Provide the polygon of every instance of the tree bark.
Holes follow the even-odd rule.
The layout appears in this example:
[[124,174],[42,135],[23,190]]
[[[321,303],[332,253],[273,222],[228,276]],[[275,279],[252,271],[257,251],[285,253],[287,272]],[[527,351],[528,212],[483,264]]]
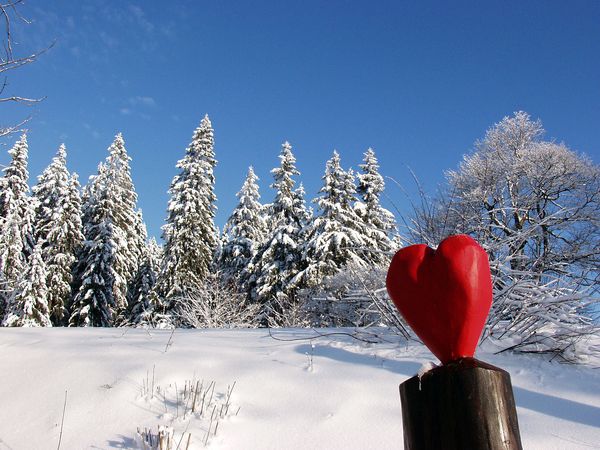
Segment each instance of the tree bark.
[[420,377],[414,376],[400,385],[405,450],[481,450],[522,450],[515,405],[510,378],[508,372],[473,358],[463,358],[431,370]]

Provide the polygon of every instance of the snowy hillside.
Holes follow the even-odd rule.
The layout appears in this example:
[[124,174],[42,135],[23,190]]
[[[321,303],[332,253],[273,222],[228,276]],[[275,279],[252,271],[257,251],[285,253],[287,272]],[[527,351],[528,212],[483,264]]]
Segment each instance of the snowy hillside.
[[[358,341],[341,334],[312,340],[316,333],[309,330],[277,330],[271,338],[266,330],[205,330],[147,331],[136,329],[0,329],[2,364],[0,375],[0,449],[46,449],[58,446],[66,389],[67,393],[61,449],[136,448],[136,430],[172,424],[176,443],[183,437],[180,449],[184,448],[191,433],[190,448],[203,448],[228,449],[402,449],[402,429],[398,384],[416,373],[422,364],[434,359],[422,345],[401,343],[392,335],[383,336],[388,342],[374,344]],[[523,442],[525,449],[587,449],[600,447],[600,369],[546,362],[537,357],[502,355],[480,352],[477,357],[510,371],[514,387]],[[195,410],[192,414],[193,394],[197,391]]]

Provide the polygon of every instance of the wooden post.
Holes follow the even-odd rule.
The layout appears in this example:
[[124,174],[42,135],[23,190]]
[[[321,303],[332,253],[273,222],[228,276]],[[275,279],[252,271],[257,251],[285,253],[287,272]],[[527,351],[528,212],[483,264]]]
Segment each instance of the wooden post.
[[522,450],[515,406],[509,372],[472,358],[463,358],[432,369],[420,377],[414,376],[400,385],[405,450],[488,450]]

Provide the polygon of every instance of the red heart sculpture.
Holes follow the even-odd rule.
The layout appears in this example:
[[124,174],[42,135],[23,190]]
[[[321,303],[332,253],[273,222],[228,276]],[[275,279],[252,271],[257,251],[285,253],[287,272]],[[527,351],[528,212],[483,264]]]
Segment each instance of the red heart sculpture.
[[435,251],[423,244],[406,247],[397,252],[393,258],[387,274],[386,284],[389,295],[404,318],[429,349],[444,363],[463,357],[472,357],[474,353],[492,303],[492,285],[487,253],[472,237],[464,235],[456,235],[446,238]]

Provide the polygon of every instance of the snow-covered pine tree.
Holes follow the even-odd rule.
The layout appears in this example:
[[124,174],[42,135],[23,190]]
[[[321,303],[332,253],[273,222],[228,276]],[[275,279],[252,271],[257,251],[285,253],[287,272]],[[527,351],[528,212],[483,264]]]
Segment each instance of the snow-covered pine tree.
[[83,186],[82,193],[82,224],[89,223],[87,215],[88,211],[85,206],[90,204],[90,198],[96,195],[96,191],[100,185],[98,179],[102,179],[102,178],[107,176],[106,173],[108,169],[104,160],[98,164],[97,173],[93,175],[88,178],[88,182]]
[[32,189],[37,200],[36,217],[36,240],[42,247],[42,256],[47,268],[47,301],[53,325],[65,325],[68,318],[66,308],[71,296],[72,269],[79,249],[84,239],[81,220],[81,201],[77,174],[70,175],[66,167],[66,146],[61,145],[56,156],[49,165],[38,178],[38,182]]
[[307,239],[303,249],[303,257],[306,267],[297,275],[296,280],[300,280],[304,286],[314,286],[320,283],[324,277],[333,275],[348,264],[352,263],[356,267],[365,267],[369,265],[369,255],[363,251],[371,244],[365,237],[362,222],[353,209],[354,195],[355,191],[353,171],[344,171],[341,166],[339,154],[335,150],[332,157],[327,163],[324,176],[322,177],[324,184],[320,191],[321,196],[313,201],[318,205],[318,213],[307,228]]
[[216,241],[217,244],[214,252],[213,263],[211,270],[216,272],[220,270],[221,258],[222,258],[223,250],[229,240],[229,238],[226,232],[222,232],[220,228],[217,225],[215,228],[218,237]]
[[139,264],[138,260],[145,244],[145,226],[136,205],[137,201],[137,195],[131,177],[131,171],[129,163],[131,159],[127,153],[122,135],[120,132],[108,150],[107,167],[112,185],[107,186],[112,207],[109,213],[114,231],[115,246],[114,268],[115,272],[114,287],[114,294],[118,312],[120,313],[127,309],[127,297],[128,283],[137,271]]
[[21,237],[21,226],[20,219],[16,214],[12,213],[7,216],[2,226],[0,237],[0,287],[1,291],[0,302],[0,314],[4,315],[8,300],[13,292],[27,267],[27,261],[24,255]]
[[[302,272],[307,266],[307,262],[304,256],[304,249],[308,240],[308,234],[310,226],[313,220],[314,212],[312,207],[307,207],[305,197],[305,190],[302,182],[300,182],[298,187],[294,192],[294,200],[293,202],[294,208],[300,218],[299,222],[303,225],[299,231],[297,239],[299,246],[298,250],[300,259],[297,266],[298,273]],[[303,288],[307,286],[296,274],[289,283],[297,288]]]
[[249,167],[247,175],[241,189],[237,194],[239,201],[228,220],[224,228],[224,234],[228,238],[223,246],[219,265],[225,279],[241,282],[240,277],[243,272],[252,273],[251,262],[265,237],[266,231],[266,222],[263,213],[263,207],[260,202],[259,187],[257,183],[258,179],[252,167]]
[[[133,294],[136,290],[136,286],[142,266],[147,262],[148,254],[148,237],[147,228],[143,218],[142,210],[140,208],[135,215],[134,228],[134,233],[128,243],[137,263],[136,269],[134,275],[130,278],[128,284],[127,299],[128,309],[123,311],[120,318],[122,323],[126,322],[131,318],[127,317],[136,301],[133,297]],[[154,273],[154,278],[156,277],[156,273]]]
[[109,149],[109,155],[104,163],[99,165],[98,174],[90,179],[89,184],[84,191],[83,219],[85,242],[76,268],[75,293],[72,316],[69,321],[71,325],[98,326],[111,326],[118,315],[127,310],[127,290],[129,281],[135,274],[138,268],[139,248],[139,233],[143,223],[136,209],[137,196],[131,179],[129,163],[130,159],[126,151],[122,135],[118,134]]
[[50,319],[49,310],[47,300],[47,292],[46,283],[47,273],[46,266],[43,260],[41,244],[37,244],[34,249],[29,259],[28,268],[16,289],[10,299],[5,317],[2,325],[9,327],[48,327],[52,326]]
[[143,217],[143,213],[141,209],[139,209],[135,212],[133,230],[129,242],[130,247],[136,261],[136,266],[135,273],[136,273],[146,256],[148,241],[148,236],[147,227]]
[[8,301],[10,292],[9,291],[5,282],[1,276],[0,279],[0,320],[4,315],[4,311]]
[[[8,200],[13,197],[8,194],[8,186],[9,186],[7,178],[4,176],[0,176],[0,230],[1,228],[7,213],[8,207]],[[2,169],[3,172],[6,169]]]
[[253,288],[252,296],[254,300],[265,305],[263,312],[265,321],[281,315],[285,310],[293,305],[295,301],[295,291],[300,286],[294,285],[290,282],[300,269],[301,259],[301,235],[308,213],[304,206],[303,189],[294,190],[295,181],[292,177],[300,174],[295,165],[296,160],[293,154],[291,145],[286,141],[279,156],[281,163],[279,167],[272,170],[274,181],[271,186],[276,192],[275,198],[268,210],[270,231],[266,240],[260,247],[253,261],[254,273],[250,281]]
[[[8,284],[4,278],[4,276],[0,271],[0,321],[3,316],[6,303],[7,303],[10,292]],[[7,188],[7,180],[3,175],[0,179],[0,199],[2,199]],[[3,207],[0,203],[0,231],[2,231],[3,215]]]
[[94,194],[88,197],[84,207],[84,215],[88,220],[84,225],[85,241],[79,256],[77,267],[76,289],[72,304],[72,313],[69,320],[69,326],[98,326],[105,327],[112,326],[118,311],[118,307],[115,297],[114,283],[117,276],[115,269],[116,248],[122,239],[115,239],[115,235],[118,231],[112,222],[111,211],[113,203],[107,186],[111,185],[106,171],[90,180],[95,187],[87,191]]
[[[136,302],[135,295],[137,288],[136,286],[142,266],[147,262],[149,247],[147,229],[146,225],[143,219],[143,215],[141,209],[136,212],[134,226],[135,234],[132,241],[129,242],[130,247],[135,254],[138,265],[135,274],[131,278],[128,284],[127,298],[128,310],[123,312],[121,319],[122,323],[125,323],[129,318],[127,316]],[[154,277],[155,279],[156,274],[155,272]]]
[[214,168],[216,164],[214,149],[213,127],[207,114],[194,132],[192,140],[186,151],[186,155],[176,165],[181,171],[173,180],[169,191],[171,195],[168,206],[168,216],[163,227],[164,249],[162,268],[157,281],[157,294],[165,302],[164,310],[176,310],[176,299],[181,298],[185,291],[199,286],[211,268],[218,238],[214,221],[216,196],[214,192]]
[[99,162],[96,174],[90,176],[87,183],[83,187],[81,197],[81,219],[84,238],[84,244],[80,247],[79,251],[76,255],[76,261],[72,272],[73,276],[73,280],[71,284],[72,294],[71,301],[73,301],[81,286],[83,281],[83,274],[87,268],[86,264],[87,259],[84,255],[85,251],[85,244],[89,239],[91,229],[94,224],[92,219],[96,209],[97,194],[101,194],[101,185],[106,182],[107,172],[107,168],[104,162]]
[[[61,144],[55,156],[48,167],[39,175],[37,183],[32,189],[33,195],[36,199],[35,220],[35,233],[36,241],[46,241],[50,229],[53,225],[59,207],[63,202],[67,195],[69,180],[69,173],[66,166],[66,148],[64,144]],[[48,244],[44,242],[43,247]]]
[[130,285],[130,290],[128,295],[131,312],[130,311],[128,323],[135,326],[149,324],[154,307],[151,294],[153,290],[160,267],[160,263],[162,250],[153,237],[148,242],[142,257],[140,266],[136,275],[133,279]]
[[85,237],[83,219],[83,207],[82,188],[79,181],[79,176],[76,172],[72,172],[69,181],[68,196],[62,211],[62,216],[64,217],[65,235],[64,241],[66,248],[72,249],[73,259],[70,270],[71,278],[70,284],[71,294],[65,300],[66,315],[62,321],[67,325],[70,312],[69,306],[75,292],[73,288],[75,281],[75,271],[77,267],[78,258],[85,242]]
[[372,263],[380,265],[388,262],[392,252],[396,249],[398,242],[393,242],[397,235],[397,230],[394,216],[391,212],[381,206],[380,197],[386,187],[383,177],[378,173],[379,165],[373,149],[369,148],[364,154],[363,164],[359,165],[361,172],[357,175],[358,179],[357,193],[361,196],[362,202],[356,202],[355,210],[364,223],[368,239],[372,242],[373,248],[368,257]]
[[304,242],[304,238],[307,225],[310,223],[313,217],[313,211],[312,207],[307,208],[305,197],[306,193],[302,182],[300,182],[298,188],[294,190],[293,203],[293,208],[296,214],[299,219],[299,223],[302,224],[302,229],[300,233],[301,238],[299,242]]
[[[19,280],[25,271],[28,259],[32,253],[34,245],[33,225],[34,217],[33,202],[29,194],[27,161],[28,163],[28,148],[26,135],[23,135],[15,144],[9,152],[12,159],[10,163],[4,170],[4,175],[0,197],[0,280],[5,291],[9,293],[16,288]],[[0,305],[1,310],[4,305]]]

